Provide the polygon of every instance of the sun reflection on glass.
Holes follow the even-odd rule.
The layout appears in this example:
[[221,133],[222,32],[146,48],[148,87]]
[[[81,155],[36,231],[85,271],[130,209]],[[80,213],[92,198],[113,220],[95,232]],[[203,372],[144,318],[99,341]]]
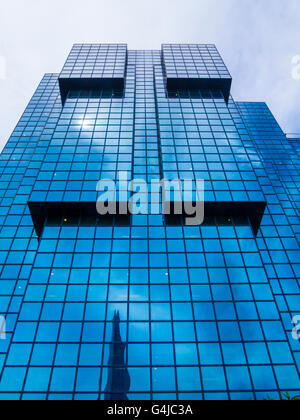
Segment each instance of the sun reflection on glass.
[[81,119],[83,120],[79,120],[78,123],[82,129],[86,129],[91,127],[91,125],[89,121],[87,120]]

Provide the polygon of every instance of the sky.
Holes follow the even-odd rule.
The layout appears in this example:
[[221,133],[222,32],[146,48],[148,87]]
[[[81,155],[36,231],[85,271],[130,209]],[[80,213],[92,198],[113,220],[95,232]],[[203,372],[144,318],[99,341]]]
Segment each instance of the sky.
[[0,8],[0,151],[4,146],[35,90],[44,73],[59,73],[73,43],[127,43],[130,49],[160,49],[162,43],[212,43],[216,44],[233,77],[232,93],[235,100],[254,101],[263,101],[267,103],[284,131],[288,133],[300,133],[300,66],[295,65],[300,62],[300,4],[299,0],[121,0],[11,0],[1,1]]

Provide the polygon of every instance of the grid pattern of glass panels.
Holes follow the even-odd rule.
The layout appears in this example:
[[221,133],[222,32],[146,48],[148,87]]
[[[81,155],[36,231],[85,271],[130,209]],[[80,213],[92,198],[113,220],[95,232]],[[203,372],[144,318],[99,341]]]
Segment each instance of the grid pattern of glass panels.
[[[236,103],[251,135],[251,140],[261,156],[262,161],[276,195],[276,202],[273,198],[272,207],[273,212],[277,209],[278,218],[282,215],[281,222],[285,216],[299,242],[300,237],[299,213],[300,201],[299,189],[300,173],[299,140],[293,138],[290,139],[285,136],[265,103]],[[268,190],[263,185],[264,190]],[[280,202],[281,207],[277,206]],[[260,183],[264,185],[262,181]]]
[[[299,246],[296,238],[299,221],[296,216],[298,163],[289,144],[265,105],[236,103],[231,99],[228,105],[220,97],[166,97],[160,51],[129,51],[125,92],[122,98],[73,95],[61,106],[57,75],[46,75],[25,112],[1,156],[0,306],[7,323],[7,339],[0,341],[0,360],[1,366],[0,399],[102,399],[122,394],[131,399],[248,399],[281,398],[283,391],[299,394],[300,346],[291,334],[293,316],[299,314]],[[118,170],[128,169],[134,176],[149,181],[163,174],[178,177],[205,177],[210,200],[223,201],[228,193],[231,199],[251,201],[266,197],[268,205],[258,236],[254,237],[250,225],[237,223],[234,217],[220,223],[218,219],[201,227],[171,226],[165,223],[162,214],[133,216],[130,223],[119,224],[116,218],[109,223],[94,225],[86,220],[47,220],[41,238],[37,240],[27,204],[29,198],[40,201],[95,201],[95,184],[100,177],[116,178]],[[113,366],[122,372],[118,386],[108,387]],[[112,357],[112,345],[124,357],[116,366]],[[284,168],[278,162],[279,141],[282,148]],[[130,385],[124,378],[130,376]]]
[[178,96],[166,97],[165,92],[163,73],[161,68],[157,65],[155,72],[158,126],[160,139],[162,168],[164,178],[171,180],[178,179],[205,179],[205,201],[264,201],[264,197],[255,175],[253,165],[255,160],[259,161],[259,157],[249,153],[241,137],[233,117],[237,112],[233,100],[228,107],[221,93],[217,96],[208,90],[206,98],[201,97],[195,98],[189,90],[189,95],[182,95],[182,91],[177,91]]
[[71,51],[59,77],[62,78],[124,78],[126,68],[127,46],[126,44],[75,44]]
[[32,201],[82,201],[95,202],[97,198],[96,188],[97,182],[101,179],[117,179],[117,174],[121,171],[127,171],[130,178],[132,173],[134,118],[135,103],[134,98],[134,69],[128,66],[127,72],[126,87],[123,96],[112,90],[99,90],[99,95],[93,95],[97,90],[81,90],[73,95],[74,90],[68,95],[52,135],[52,139],[45,156],[40,156],[41,164],[39,173],[35,180],[30,199]]
[[162,44],[163,61],[167,78],[229,78],[231,77],[226,66],[223,61],[215,45],[207,44]]

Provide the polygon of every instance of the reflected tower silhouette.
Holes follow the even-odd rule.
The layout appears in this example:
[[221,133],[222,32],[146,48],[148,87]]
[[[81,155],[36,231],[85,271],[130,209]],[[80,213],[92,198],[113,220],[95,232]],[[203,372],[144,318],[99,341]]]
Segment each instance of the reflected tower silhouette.
[[113,321],[112,339],[109,348],[108,373],[107,383],[104,392],[104,400],[128,400],[127,393],[130,388],[130,378],[125,359],[125,354],[126,344],[122,342],[120,331],[120,316],[119,311],[115,311]]

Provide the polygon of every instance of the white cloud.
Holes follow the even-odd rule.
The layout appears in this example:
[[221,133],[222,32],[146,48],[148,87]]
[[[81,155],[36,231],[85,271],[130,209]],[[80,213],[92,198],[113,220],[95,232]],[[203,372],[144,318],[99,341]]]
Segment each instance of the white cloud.
[[127,42],[130,49],[159,49],[162,42],[179,42],[216,43],[234,78],[233,90],[234,97],[239,100],[266,101],[285,131],[300,131],[298,111],[300,107],[300,81],[291,78],[291,60],[293,56],[300,54],[299,33],[300,8],[298,0],[196,0],[154,0],[147,2],[136,0],[42,0],[16,0],[9,2],[0,2],[0,55],[6,59],[6,80],[0,80],[0,148],[4,145],[44,73],[59,72],[73,43],[80,42]]

